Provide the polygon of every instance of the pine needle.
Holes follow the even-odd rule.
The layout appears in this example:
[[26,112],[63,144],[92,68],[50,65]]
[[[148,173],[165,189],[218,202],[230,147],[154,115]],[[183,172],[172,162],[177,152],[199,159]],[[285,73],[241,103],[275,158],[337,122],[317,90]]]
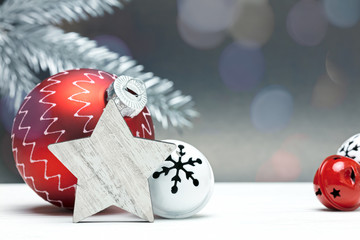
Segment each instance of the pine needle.
[[122,2],[118,0],[8,0],[0,6],[0,90],[2,95],[6,94],[15,99],[13,108],[18,108],[24,91],[29,92],[39,80],[35,75],[42,71],[49,71],[52,75],[64,70],[79,68],[93,68],[106,71],[118,75],[128,75],[142,79],[147,87],[148,99],[148,106],[155,119],[160,122],[163,127],[167,128],[170,124],[175,127],[192,126],[191,119],[198,116],[198,112],[194,108],[194,104],[190,96],[185,96],[178,90],[174,91],[172,82],[166,79],[162,79],[148,72],[143,72],[143,66],[137,64],[134,60],[127,56],[122,56],[109,50],[105,47],[97,46],[96,42],[73,32],[65,33],[61,28],[52,25],[62,23],[63,21],[72,22],[103,15],[105,13],[112,13],[114,7],[123,8]]

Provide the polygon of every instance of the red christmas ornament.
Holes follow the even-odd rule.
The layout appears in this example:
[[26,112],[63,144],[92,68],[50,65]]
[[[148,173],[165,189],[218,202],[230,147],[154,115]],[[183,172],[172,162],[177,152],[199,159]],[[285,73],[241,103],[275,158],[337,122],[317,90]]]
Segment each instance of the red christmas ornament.
[[345,211],[349,211],[357,209],[360,205],[360,164],[352,159],[338,155],[333,155],[326,158],[320,166],[315,175],[313,183],[315,193],[320,202],[328,208]]
[[[106,89],[118,76],[101,71],[90,69],[77,69],[56,74],[41,82],[26,96],[14,120],[12,131],[12,149],[17,168],[24,181],[40,196],[47,201],[57,206],[69,208],[73,208],[74,204],[76,179],[71,173],[47,148],[49,144],[81,138],[90,136],[106,104]],[[124,117],[133,135],[142,138],[154,139],[154,129],[152,119],[146,106],[138,115],[133,118]]]

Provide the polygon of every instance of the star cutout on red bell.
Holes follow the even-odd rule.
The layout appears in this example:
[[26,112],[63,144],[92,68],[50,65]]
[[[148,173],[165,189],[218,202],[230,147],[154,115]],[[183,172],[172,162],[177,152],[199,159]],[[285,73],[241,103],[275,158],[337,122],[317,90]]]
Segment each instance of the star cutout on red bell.
[[352,159],[338,155],[333,155],[326,158],[322,163],[315,174],[314,181],[313,181],[315,193],[320,202],[328,208],[345,211],[349,211],[357,209],[360,205],[360,164]]

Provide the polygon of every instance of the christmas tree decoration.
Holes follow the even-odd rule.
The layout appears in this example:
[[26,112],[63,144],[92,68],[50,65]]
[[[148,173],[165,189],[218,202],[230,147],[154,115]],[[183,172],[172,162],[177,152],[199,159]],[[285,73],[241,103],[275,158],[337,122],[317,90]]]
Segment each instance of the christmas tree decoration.
[[119,207],[144,219],[151,222],[154,220],[149,189],[148,178],[175,148],[174,144],[157,141],[138,138],[133,137],[121,115],[115,100],[111,99],[108,103],[95,128],[92,135],[90,137],[48,145],[50,150],[78,179],[74,212],[73,221],[78,222],[113,205]]
[[343,143],[339,149],[338,148],[337,154],[340,155],[353,159],[358,162],[360,162],[360,134],[358,133],[348,139]]
[[[87,137],[91,135],[107,103],[107,98],[115,98],[118,87],[129,90],[134,89],[144,91],[138,83],[127,77],[121,77],[105,72],[92,69],[78,69],[59,73],[46,79],[35,87],[26,97],[14,121],[12,131],[12,149],[17,168],[24,181],[41,197],[47,201],[57,206],[69,208],[74,207],[76,177],[46,148],[50,144]],[[132,118],[125,116],[125,120],[134,136],[143,138],[154,139],[154,128],[150,113],[146,107]],[[123,93],[120,100],[128,104],[132,94],[126,97]],[[144,106],[144,98],[139,98],[142,102]],[[125,87],[125,82],[129,88]]]
[[166,160],[157,171],[155,171],[149,180],[152,200],[154,213],[159,216],[166,218],[184,218],[192,216],[201,210],[207,203],[212,195],[214,184],[214,178],[212,169],[207,159],[199,150],[187,143],[175,140],[165,140],[164,141],[176,144],[177,148]]
[[149,109],[165,129],[170,124],[177,127],[191,126],[191,118],[198,116],[191,97],[183,95],[179,90],[174,91],[173,82],[157,77],[152,73],[143,72],[143,67],[127,56],[122,56],[103,47],[97,46],[96,42],[72,32],[66,33],[57,26],[65,22],[73,22],[103,15],[105,13],[112,13],[114,8],[123,8],[122,0],[64,0],[60,1],[54,0],[41,1],[37,0],[6,0],[0,7],[0,86],[1,94],[15,98],[16,109],[21,101],[21,95],[24,90],[27,94],[39,80],[36,74],[49,71],[52,76],[61,71],[77,68],[91,68],[98,69],[119,75],[127,75],[144,81],[147,89]]
[[360,205],[360,164],[350,158],[338,155],[333,155],[326,158],[322,163],[316,173],[313,181],[315,194],[321,203],[328,208],[345,211],[349,211],[357,209]]

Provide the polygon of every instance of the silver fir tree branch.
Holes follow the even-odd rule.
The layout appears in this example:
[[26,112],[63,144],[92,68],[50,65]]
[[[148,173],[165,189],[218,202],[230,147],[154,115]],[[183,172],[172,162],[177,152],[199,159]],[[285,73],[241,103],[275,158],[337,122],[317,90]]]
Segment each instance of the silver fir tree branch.
[[106,48],[97,46],[96,42],[72,32],[68,33],[51,24],[59,24],[65,21],[71,22],[102,15],[106,12],[112,13],[114,7],[122,8],[123,4],[118,0],[7,0],[0,8],[0,82],[1,94],[7,94],[14,98],[14,107],[18,107],[21,102],[20,97],[24,91],[28,92],[39,80],[35,75],[41,71],[49,71],[51,75],[67,69],[80,68],[95,68],[119,75],[126,74],[143,80],[147,88],[148,98],[148,106],[153,116],[166,128],[170,125],[177,127],[191,126],[191,119],[199,115],[194,108],[194,104],[190,96],[185,96],[178,90],[173,90],[173,82],[155,76],[151,73],[143,71],[143,67],[127,56],[122,56],[110,51]]

